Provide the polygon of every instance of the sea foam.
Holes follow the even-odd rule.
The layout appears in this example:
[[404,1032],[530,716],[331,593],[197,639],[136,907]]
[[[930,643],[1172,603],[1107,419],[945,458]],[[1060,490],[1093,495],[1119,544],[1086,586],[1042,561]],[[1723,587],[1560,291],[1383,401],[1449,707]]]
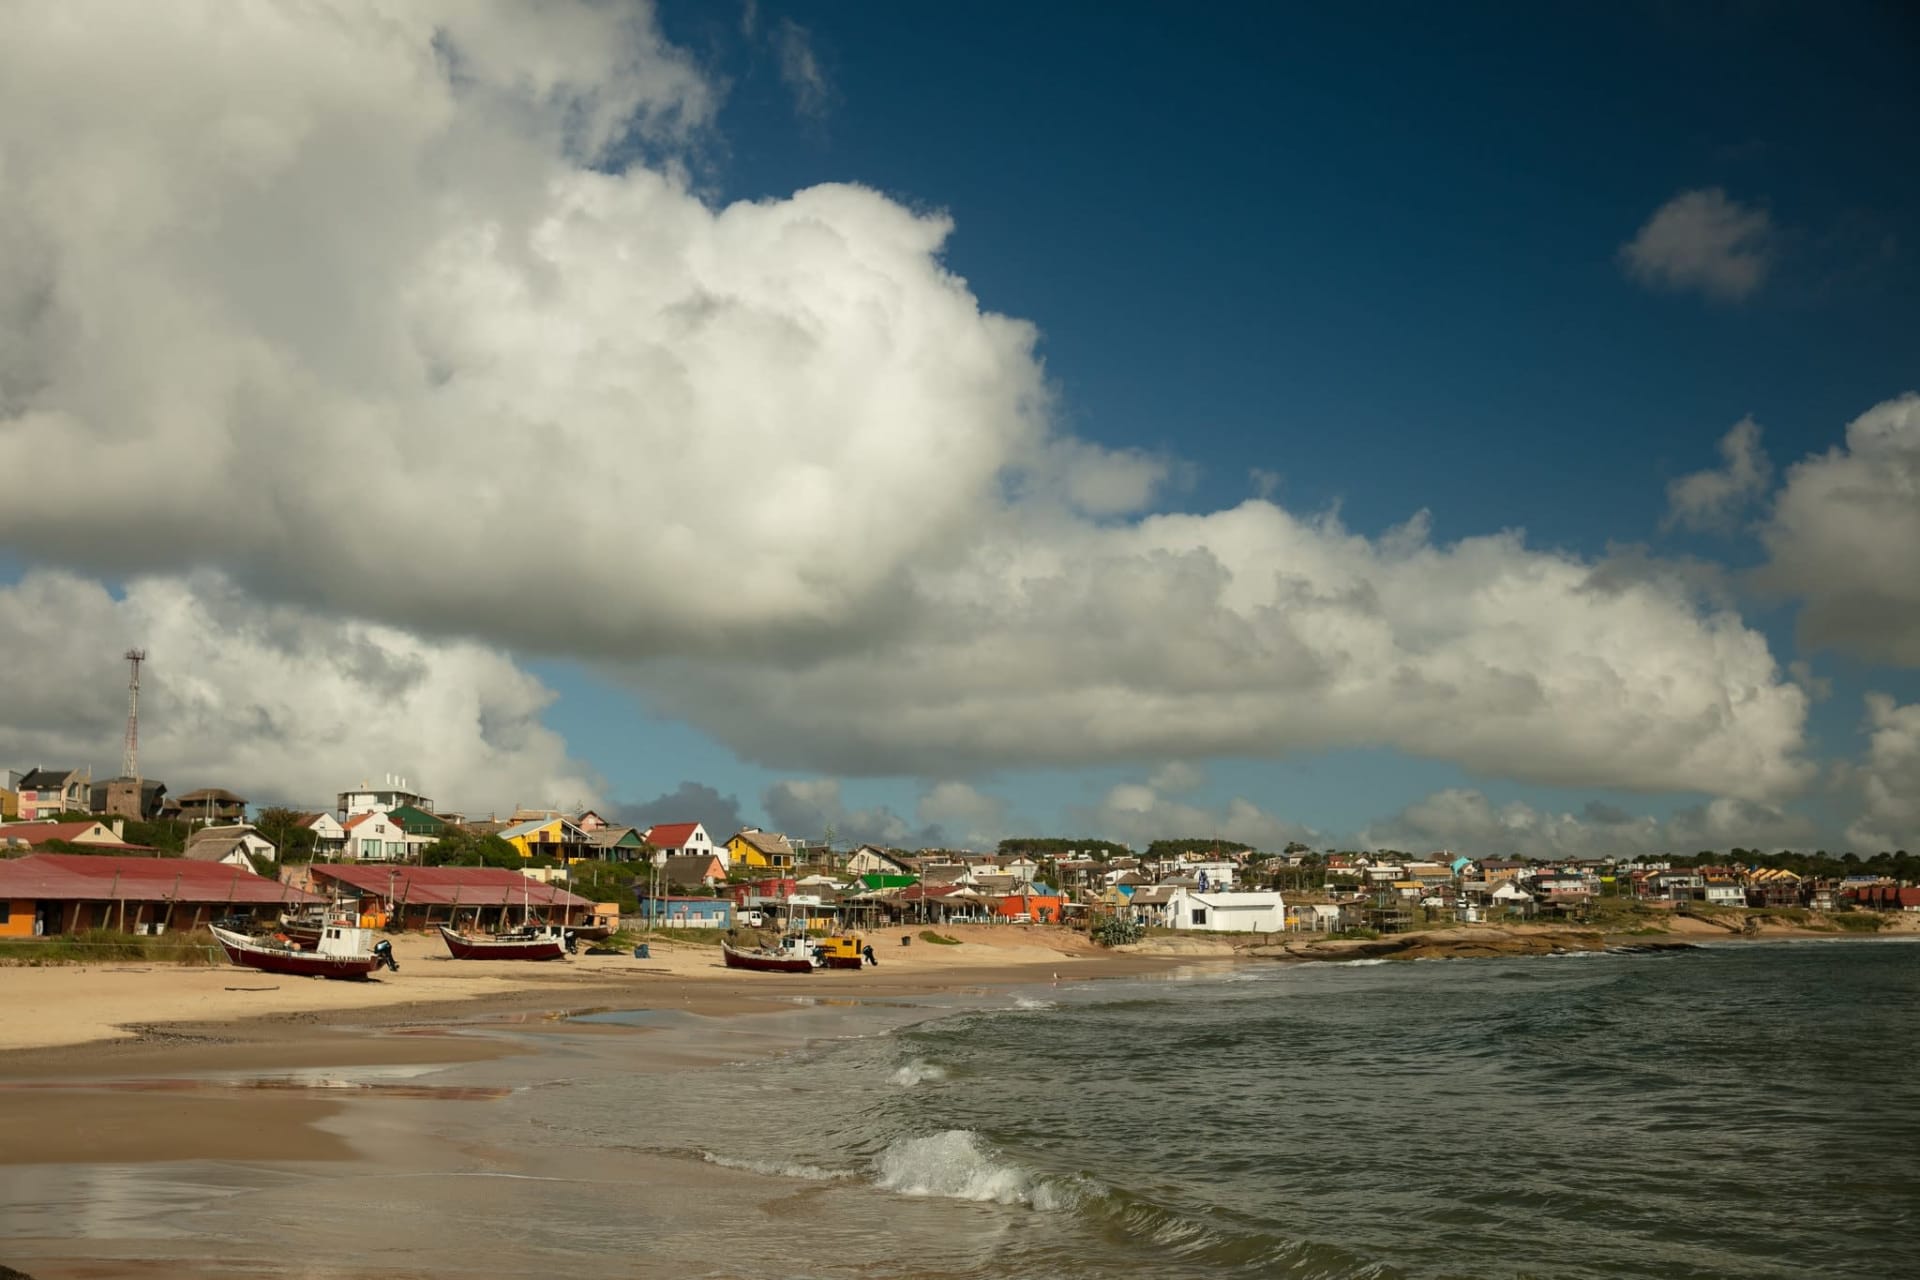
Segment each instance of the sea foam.
[[919,1059],[915,1059],[895,1070],[890,1077],[891,1082],[902,1087],[911,1087],[924,1082],[938,1082],[946,1079],[948,1074],[945,1068]]
[[973,1131],[948,1130],[931,1135],[897,1140],[880,1153],[873,1164],[876,1185],[903,1195],[937,1197],[1009,1205],[1024,1204],[1042,1210],[1069,1208],[1076,1198],[1070,1189],[1037,1176],[989,1151]]

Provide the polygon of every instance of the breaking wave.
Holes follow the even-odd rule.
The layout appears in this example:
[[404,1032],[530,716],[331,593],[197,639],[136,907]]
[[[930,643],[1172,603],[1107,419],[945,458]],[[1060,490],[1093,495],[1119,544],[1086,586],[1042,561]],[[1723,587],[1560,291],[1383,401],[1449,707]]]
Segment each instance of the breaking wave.
[[1046,1212],[1071,1208],[1080,1201],[1081,1195],[1073,1183],[1043,1178],[1003,1158],[986,1147],[975,1133],[967,1130],[947,1130],[932,1135],[899,1139],[881,1151],[874,1161],[874,1181],[878,1186],[899,1194],[1027,1206]]
[[924,1082],[937,1082],[945,1080],[949,1074],[945,1068],[920,1059],[916,1059],[895,1070],[890,1077],[891,1083],[904,1087],[911,1087]]
[[1013,1007],[1018,1010],[1029,1011],[1036,1011],[1052,1009],[1057,1007],[1056,1003],[1052,1001],[1023,996],[1018,996],[1015,1000]]

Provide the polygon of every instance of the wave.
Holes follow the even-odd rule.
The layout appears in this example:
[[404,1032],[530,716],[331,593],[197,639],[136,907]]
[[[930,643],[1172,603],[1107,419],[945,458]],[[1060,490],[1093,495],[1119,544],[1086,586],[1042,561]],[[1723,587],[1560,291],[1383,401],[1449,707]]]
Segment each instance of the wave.
[[1057,1002],[1024,996],[1020,996],[1015,999],[1013,1008],[1024,1011],[1037,1011],[1053,1009],[1057,1007]]
[[948,1075],[946,1068],[920,1059],[916,1059],[895,1070],[890,1077],[891,1083],[904,1087],[911,1087],[924,1082],[937,1082],[945,1080]]
[[872,1164],[875,1184],[898,1194],[1026,1206],[1046,1212],[1072,1208],[1081,1198],[1073,1183],[1041,1177],[988,1149],[972,1130],[947,1130],[932,1135],[898,1139],[879,1153]]

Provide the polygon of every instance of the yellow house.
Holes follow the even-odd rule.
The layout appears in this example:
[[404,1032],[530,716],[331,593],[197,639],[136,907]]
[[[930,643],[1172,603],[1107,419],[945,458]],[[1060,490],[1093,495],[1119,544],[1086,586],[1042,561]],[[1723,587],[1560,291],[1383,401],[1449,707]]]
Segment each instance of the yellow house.
[[583,855],[586,843],[586,835],[569,820],[557,815],[530,819],[502,830],[499,836],[515,847],[524,858],[545,857],[562,860]]
[[737,833],[725,843],[729,866],[779,871],[791,870],[795,864],[795,854],[787,838],[783,834],[765,832],[757,828],[748,828]]
[[10,789],[0,788],[0,820],[7,821],[17,820],[19,816],[19,798],[18,793]]

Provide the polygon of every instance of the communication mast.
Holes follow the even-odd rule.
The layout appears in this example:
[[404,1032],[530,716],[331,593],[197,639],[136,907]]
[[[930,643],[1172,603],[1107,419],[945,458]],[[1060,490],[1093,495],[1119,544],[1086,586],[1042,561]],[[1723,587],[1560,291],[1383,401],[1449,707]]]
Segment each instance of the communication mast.
[[[129,706],[124,751],[122,776],[139,782],[138,750],[138,703],[140,668],[147,655],[145,649],[133,648],[123,655],[130,665]],[[136,791],[136,805],[139,805],[139,793]]]

